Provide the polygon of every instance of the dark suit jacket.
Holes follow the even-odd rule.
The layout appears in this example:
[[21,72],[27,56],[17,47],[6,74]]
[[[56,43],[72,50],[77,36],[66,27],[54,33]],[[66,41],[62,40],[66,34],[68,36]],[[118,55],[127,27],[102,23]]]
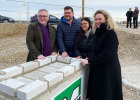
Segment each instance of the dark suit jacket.
[[[29,50],[29,52],[27,58],[27,62],[30,61],[35,60],[38,56],[43,54],[43,36],[42,31],[38,23],[33,23],[29,25],[26,38],[26,43]],[[51,44],[51,52],[58,52],[58,48],[56,38],[56,30],[53,26],[49,25],[50,36]]]

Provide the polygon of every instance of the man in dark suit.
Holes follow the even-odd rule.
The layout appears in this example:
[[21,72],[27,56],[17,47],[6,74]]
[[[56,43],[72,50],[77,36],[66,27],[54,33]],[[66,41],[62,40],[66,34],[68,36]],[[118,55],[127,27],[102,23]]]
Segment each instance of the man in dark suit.
[[137,28],[138,26],[138,19],[139,11],[137,6],[136,5],[133,15],[133,20],[134,28]]
[[26,39],[26,43],[29,50],[28,56],[27,58],[27,62],[30,61],[32,61],[36,59],[45,59],[45,56],[54,55],[56,55],[58,51],[58,48],[56,38],[56,29],[54,27],[49,24],[48,23],[49,18],[48,11],[46,9],[42,9],[38,11],[38,22],[30,24],[28,28]]
[[128,12],[127,10],[126,17],[127,15],[127,26],[126,26],[128,29],[128,25],[130,22],[130,29],[131,27],[131,23],[133,15],[133,10],[132,12],[130,7]]

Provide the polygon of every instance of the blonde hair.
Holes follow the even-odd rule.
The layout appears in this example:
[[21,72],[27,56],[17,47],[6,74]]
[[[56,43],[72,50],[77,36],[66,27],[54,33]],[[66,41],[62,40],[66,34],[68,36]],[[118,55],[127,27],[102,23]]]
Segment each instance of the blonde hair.
[[116,22],[114,22],[111,16],[107,11],[103,10],[97,10],[94,15],[93,17],[94,17],[93,30],[94,33],[97,28],[96,24],[95,23],[95,16],[98,14],[102,14],[105,18],[107,25],[107,29],[110,30],[114,30],[117,34],[118,32],[118,28]]

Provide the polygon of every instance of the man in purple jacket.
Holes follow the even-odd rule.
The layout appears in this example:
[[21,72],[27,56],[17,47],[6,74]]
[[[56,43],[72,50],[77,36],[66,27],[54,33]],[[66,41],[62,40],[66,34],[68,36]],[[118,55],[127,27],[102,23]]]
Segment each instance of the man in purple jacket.
[[69,6],[66,6],[64,9],[64,15],[61,19],[61,21],[57,28],[57,37],[58,45],[60,49],[60,55],[61,53],[63,58],[64,56],[64,58],[68,56],[73,57],[75,57],[74,50],[75,43],[77,38],[77,36],[80,30],[80,22],[75,19],[74,16],[73,8]]
[[29,50],[28,56],[27,58],[27,62],[30,61],[37,59],[45,59],[45,56],[54,55],[56,55],[58,51],[58,48],[56,38],[56,30],[52,25],[48,24],[49,16],[48,11],[46,9],[42,9],[38,11],[38,22],[30,24],[28,28],[26,39],[26,43]]

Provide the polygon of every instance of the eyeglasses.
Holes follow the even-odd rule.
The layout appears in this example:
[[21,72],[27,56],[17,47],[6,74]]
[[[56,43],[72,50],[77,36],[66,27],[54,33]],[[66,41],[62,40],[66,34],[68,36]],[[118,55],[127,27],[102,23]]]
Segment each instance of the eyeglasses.
[[89,23],[81,23],[81,25],[87,25]]
[[42,18],[43,17],[44,18],[48,17],[44,15],[40,15],[37,17]]

